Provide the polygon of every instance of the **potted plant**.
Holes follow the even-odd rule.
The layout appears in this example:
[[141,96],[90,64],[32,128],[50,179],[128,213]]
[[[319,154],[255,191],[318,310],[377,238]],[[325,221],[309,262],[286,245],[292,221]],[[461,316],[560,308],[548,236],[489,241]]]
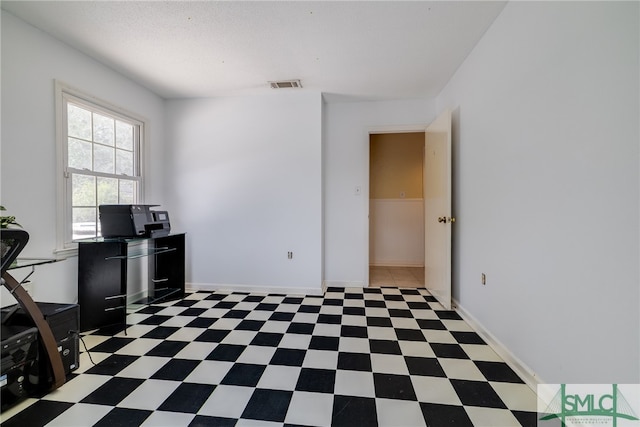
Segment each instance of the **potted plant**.
[[[6,229],[11,226],[15,226],[22,227],[16,220],[16,216],[10,216],[0,215],[0,229]],[[0,253],[3,258],[6,252],[10,249],[10,246],[0,239]],[[0,211],[6,211],[6,208],[0,204]],[[0,233],[1,236],[1,230]]]

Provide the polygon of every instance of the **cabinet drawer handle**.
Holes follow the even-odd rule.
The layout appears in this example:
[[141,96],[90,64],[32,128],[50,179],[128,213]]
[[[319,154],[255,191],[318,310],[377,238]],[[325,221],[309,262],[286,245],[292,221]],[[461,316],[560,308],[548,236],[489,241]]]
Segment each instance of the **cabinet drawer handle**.
[[158,283],[167,282],[169,281],[169,278],[165,278],[161,279],[152,279],[153,284],[154,283]]
[[105,300],[108,300],[122,298],[126,297],[126,294],[121,294],[123,295],[117,295],[105,297]]
[[105,312],[117,310],[121,310],[127,308],[124,306],[117,306],[119,307],[105,308],[104,310]]

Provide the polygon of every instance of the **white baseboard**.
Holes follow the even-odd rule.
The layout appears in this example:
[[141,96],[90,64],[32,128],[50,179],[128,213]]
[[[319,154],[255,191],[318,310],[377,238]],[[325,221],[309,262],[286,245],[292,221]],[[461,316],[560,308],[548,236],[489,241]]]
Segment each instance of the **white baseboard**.
[[543,382],[535,372],[517,357],[490,332],[472,315],[468,311],[463,308],[457,300],[453,299],[454,309],[473,330],[479,334],[484,341],[505,361],[510,368],[514,370],[527,385],[536,393],[537,391],[537,385]]
[[326,292],[326,288],[331,287],[347,288],[348,287],[361,287],[359,288],[365,287],[363,281],[324,281],[323,284],[323,288]]
[[314,288],[302,288],[286,287],[262,286],[235,284],[221,284],[199,283],[186,283],[185,287],[187,291],[218,291],[241,292],[247,292],[265,294],[307,295],[324,295],[324,287]]
[[370,261],[370,266],[375,267],[424,267],[424,261],[418,261],[414,262],[403,260],[383,260],[381,261]]

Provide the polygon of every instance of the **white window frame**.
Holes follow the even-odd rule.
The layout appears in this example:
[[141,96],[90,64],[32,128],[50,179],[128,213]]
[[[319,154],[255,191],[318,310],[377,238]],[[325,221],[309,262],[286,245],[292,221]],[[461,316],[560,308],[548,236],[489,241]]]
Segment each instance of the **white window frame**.
[[[84,107],[92,111],[101,113],[133,123],[139,129],[137,141],[135,141],[137,154],[134,159],[138,173],[136,177],[126,177],[137,181],[137,204],[144,204],[145,165],[146,161],[145,151],[148,120],[134,113],[83,92],[59,81],[55,81],[56,123],[57,179],[57,228],[56,232],[57,242],[55,253],[57,257],[73,256],[77,254],[77,243],[72,240],[73,235],[72,226],[72,197],[71,174],[74,170],[68,166],[68,149],[67,102]],[[114,176],[102,174],[98,172],[90,172],[94,176]]]

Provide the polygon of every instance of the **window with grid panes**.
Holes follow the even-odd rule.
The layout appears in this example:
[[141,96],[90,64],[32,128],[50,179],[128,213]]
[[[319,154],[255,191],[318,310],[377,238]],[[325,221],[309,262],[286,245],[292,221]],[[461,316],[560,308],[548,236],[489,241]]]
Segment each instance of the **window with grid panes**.
[[142,122],[118,112],[63,92],[62,120],[63,120],[65,197],[65,247],[74,240],[100,236],[100,227],[98,206],[102,204],[139,204],[142,180],[140,163],[141,137],[143,130]]

